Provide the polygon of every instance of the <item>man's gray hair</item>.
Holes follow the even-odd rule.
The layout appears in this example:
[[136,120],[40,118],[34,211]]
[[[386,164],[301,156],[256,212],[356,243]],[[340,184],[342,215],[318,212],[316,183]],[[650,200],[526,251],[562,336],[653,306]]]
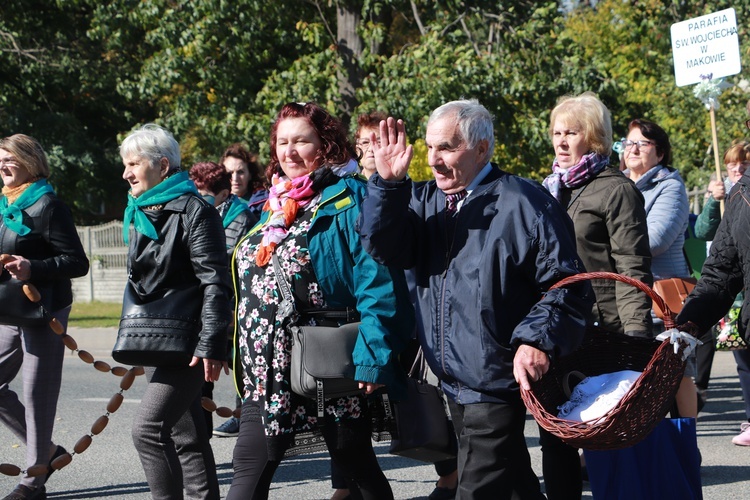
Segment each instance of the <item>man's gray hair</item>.
[[120,146],[120,154],[123,159],[131,155],[136,155],[142,157],[148,158],[151,166],[157,165],[162,158],[167,158],[170,166],[170,170],[179,169],[181,164],[180,146],[173,136],[169,131],[162,127],[153,123],[149,123],[133,131],[125,138]]
[[428,120],[428,125],[437,120],[451,117],[455,119],[458,131],[468,148],[473,149],[484,139],[488,142],[488,150],[484,162],[489,162],[493,154],[495,141],[494,134],[493,118],[489,111],[475,99],[463,99],[446,103],[435,109],[431,114]]

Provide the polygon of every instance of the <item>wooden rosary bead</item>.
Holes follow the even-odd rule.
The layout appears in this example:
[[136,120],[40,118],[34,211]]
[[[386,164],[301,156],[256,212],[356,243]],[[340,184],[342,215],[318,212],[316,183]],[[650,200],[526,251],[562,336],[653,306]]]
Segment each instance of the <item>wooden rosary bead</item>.
[[116,366],[111,368],[111,373],[116,376],[123,377],[128,371],[128,369],[124,367],[120,366]]
[[3,463],[0,466],[0,473],[9,476],[17,476],[21,473],[21,469],[13,464]]
[[77,350],[78,347],[76,341],[70,336],[66,334],[62,336],[62,340],[65,346],[69,349],[73,351]]
[[12,255],[8,254],[0,254],[0,264],[5,264],[13,259]]
[[94,362],[94,368],[102,372],[109,372],[111,368],[110,365],[103,361],[98,361],[98,360]]
[[25,295],[30,301],[35,303],[41,301],[41,295],[36,286],[30,283],[23,283],[22,290]]
[[233,412],[233,416],[236,418],[240,418],[241,414],[241,407],[237,407]]
[[56,318],[52,318],[49,323],[50,328],[52,329],[55,334],[62,335],[65,331],[65,330],[62,324]]
[[84,435],[77,441],[74,447],[74,451],[76,454],[80,454],[84,452],[91,444],[93,440],[90,435]]
[[[92,436],[101,433],[107,426],[109,422],[109,414],[116,412],[121,406],[124,400],[122,392],[130,388],[136,377],[145,373],[144,369],[141,365],[130,369],[120,366],[111,367],[108,363],[94,359],[93,355],[84,350],[79,350],[76,341],[70,336],[65,333],[62,324],[53,317],[49,324],[51,329],[56,333],[60,335],[65,346],[72,351],[76,351],[80,359],[89,364],[93,364],[95,369],[102,372],[110,372],[115,375],[122,377],[120,384],[121,391],[113,395],[106,407],[107,415],[103,415],[96,419],[91,428],[91,435],[84,435],[76,443],[73,450],[75,454],[80,454],[87,450],[92,443]],[[50,464],[53,470],[59,470],[71,463],[73,459],[73,454],[66,453],[53,460]],[[37,464],[27,468],[25,472],[27,476],[34,477],[48,474],[51,470],[46,464]],[[14,464],[0,463],[0,474],[11,476],[18,476],[23,470]],[[24,284],[23,290],[27,298],[37,303],[41,298],[37,289],[31,284]],[[6,259],[12,259],[10,255],[4,254],[0,256],[0,262]],[[208,398],[204,398],[208,403],[216,409],[215,403]],[[220,408],[222,414],[226,414],[229,408]]]
[[84,350],[79,350],[78,355],[81,360],[91,365],[94,361],[94,357],[88,352]]
[[38,476],[45,475],[49,472],[49,467],[45,464],[37,464],[27,468],[26,473],[27,477],[34,477]]
[[91,430],[91,434],[97,435],[105,429],[109,421],[108,416],[102,415],[96,420],[92,426]]
[[223,418],[228,418],[232,416],[233,412],[230,408],[226,407],[219,407],[215,410],[217,415]]
[[52,461],[50,465],[54,470],[59,470],[71,463],[72,459],[72,455],[70,453],[66,453],[59,456]]
[[120,393],[117,393],[112,396],[106,408],[107,412],[112,413],[116,412],[119,408],[124,400],[124,396]]
[[201,400],[201,404],[204,410],[211,412],[215,411],[217,407],[216,403],[212,400],[206,397],[202,397]]
[[136,375],[133,370],[128,370],[126,374],[122,378],[120,384],[120,388],[123,390],[128,390],[134,382]]

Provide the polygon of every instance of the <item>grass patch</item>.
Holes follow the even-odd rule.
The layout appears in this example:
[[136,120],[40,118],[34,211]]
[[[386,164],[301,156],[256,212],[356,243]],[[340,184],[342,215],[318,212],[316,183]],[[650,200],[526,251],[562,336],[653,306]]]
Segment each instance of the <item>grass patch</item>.
[[95,301],[93,302],[74,302],[72,308],[69,319],[69,326],[80,327],[118,327],[119,321],[122,309],[122,304],[118,303],[104,302]]

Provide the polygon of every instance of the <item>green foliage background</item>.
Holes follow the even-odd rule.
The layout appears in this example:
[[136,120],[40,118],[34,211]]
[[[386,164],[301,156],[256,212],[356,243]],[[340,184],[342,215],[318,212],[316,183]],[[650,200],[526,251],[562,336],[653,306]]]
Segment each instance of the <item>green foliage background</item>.
[[[38,137],[50,155],[55,189],[72,205],[78,223],[94,223],[120,216],[126,189],[117,152],[118,141],[135,126],[152,120],[174,131],[183,148],[183,164],[218,158],[227,145],[241,140],[266,160],[269,154],[268,133],[275,113],[285,102],[315,100],[346,120],[360,112],[382,109],[404,120],[416,151],[410,174],[417,179],[431,178],[421,140],[429,111],[446,101],[463,97],[479,99],[495,116],[497,140],[494,160],[508,170],[540,180],[548,171],[554,157],[547,132],[550,111],[560,96],[590,90],[596,92],[612,111],[616,139],[624,134],[629,119],[645,116],[666,128],[673,142],[674,163],[690,186],[703,186],[714,167],[708,113],[692,94],[692,87],[675,87],[669,28],[675,22],[731,7],[736,9],[742,58],[746,64],[750,48],[747,31],[750,0],[705,2],[694,1],[606,0],[588,3],[514,0],[503,2],[468,0],[190,0],[4,0],[0,6],[0,135],[22,132]],[[745,105],[749,97],[747,81],[738,75],[728,80],[736,85],[722,94],[717,119],[720,150],[744,135]],[[356,40],[342,38],[337,29],[342,10],[354,15]],[[340,89],[342,79],[356,81],[355,108],[348,108]],[[354,79],[342,57],[341,47],[354,47],[359,42]]]

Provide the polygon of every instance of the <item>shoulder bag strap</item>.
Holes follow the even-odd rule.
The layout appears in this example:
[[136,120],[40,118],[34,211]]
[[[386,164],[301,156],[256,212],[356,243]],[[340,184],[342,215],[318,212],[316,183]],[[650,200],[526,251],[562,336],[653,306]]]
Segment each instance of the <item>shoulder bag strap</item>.
[[289,319],[293,324],[297,319],[297,313],[294,298],[291,291],[290,285],[284,276],[283,271],[278,258],[275,252],[272,257],[272,261],[275,277],[282,295],[282,300],[279,305],[279,311],[283,317]]
[[[279,306],[280,312],[282,312],[284,317],[290,318],[295,322],[299,317],[300,311],[297,310],[290,286],[284,275],[277,255],[274,253],[272,257],[272,262],[276,279],[280,289],[283,299]],[[317,315],[332,320],[341,320],[345,323],[350,323],[360,321],[360,316],[357,309],[347,308],[345,309],[314,309],[301,311],[302,315]]]
[[423,351],[421,345],[420,346],[417,353],[408,375],[410,377],[425,383],[427,378],[427,367],[426,362]]

